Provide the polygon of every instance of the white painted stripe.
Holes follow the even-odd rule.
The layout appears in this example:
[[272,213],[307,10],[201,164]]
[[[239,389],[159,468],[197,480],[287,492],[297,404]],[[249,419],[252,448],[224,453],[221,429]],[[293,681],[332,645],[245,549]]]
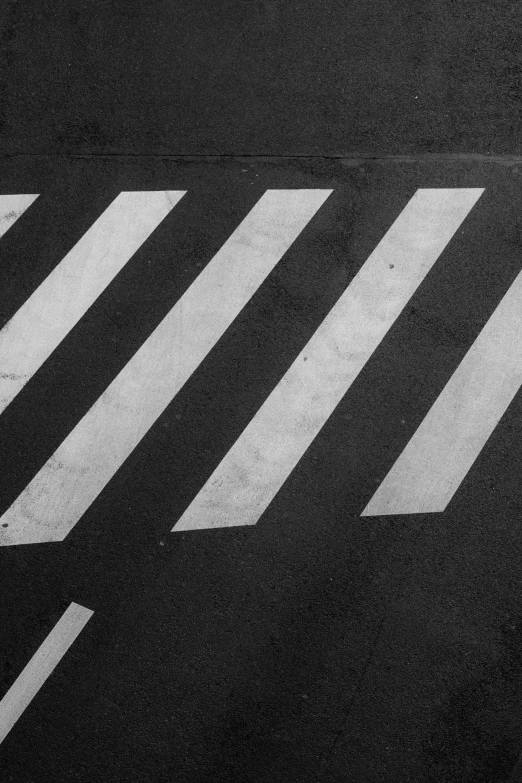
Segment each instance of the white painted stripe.
[[479,189],[425,189],[416,193],[285,375],[177,523],[173,531],[255,524],[321,429],[483,191]]
[[0,413],[4,410],[133,255],[182,197],[186,191],[146,191],[121,193],[16,313],[0,332]]
[[2,742],[61,660],[93,614],[91,610],[72,602],[0,702],[0,743]]
[[6,232],[37,198],[39,194],[11,194],[9,195],[0,195],[0,239]]
[[240,312],[267,276],[329,195],[331,190],[268,190],[165,318],[0,520],[0,545],[6,545],[62,541]]
[[363,516],[442,512],[447,506],[522,384],[522,273],[520,273],[502,300],[400,456],[364,510]]

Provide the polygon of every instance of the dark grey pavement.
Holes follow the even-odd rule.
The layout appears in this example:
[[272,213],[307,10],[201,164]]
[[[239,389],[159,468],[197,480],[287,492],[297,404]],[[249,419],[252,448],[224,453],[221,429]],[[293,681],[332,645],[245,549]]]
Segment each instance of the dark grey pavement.
[[[521,398],[517,395],[445,513],[361,519],[360,514],[521,268],[522,198],[520,7],[515,3],[328,3],[68,3],[10,2],[2,10],[0,192],[43,194],[0,240],[0,326],[4,325],[121,190],[189,190],[0,418],[0,512],[10,505],[268,188],[333,188],[334,193],[65,541],[0,549],[0,698],[72,601],[94,610],[92,619],[0,747],[0,778],[11,783],[138,783],[500,783],[508,780],[522,750]],[[484,194],[257,526],[177,533],[168,532],[418,188],[485,188]]]
[[201,154],[338,155],[357,152],[392,154],[430,152],[520,154],[522,129],[519,37],[522,21],[521,4],[505,0],[428,0],[224,0],[220,2],[185,0],[152,0],[145,5],[131,0],[93,0],[87,3],[58,0],[50,5],[37,0],[6,0],[1,15],[2,151],[6,153],[157,154]]

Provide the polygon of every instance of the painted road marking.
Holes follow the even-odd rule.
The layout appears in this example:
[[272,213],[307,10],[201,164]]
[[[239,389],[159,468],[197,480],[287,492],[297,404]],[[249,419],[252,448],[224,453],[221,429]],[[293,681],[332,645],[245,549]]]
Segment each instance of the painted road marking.
[[363,516],[443,512],[478,456],[522,384],[522,273],[520,273],[503,298],[421,424],[363,512]]
[[184,195],[185,191],[146,191],[142,192],[122,192],[112,203],[4,327],[0,332],[0,413],[4,410],[148,237]]
[[281,487],[321,429],[482,193],[484,189],[422,189],[417,192],[394,223],[282,379],[174,527],[175,531],[255,524]]
[[38,543],[63,540],[210,351],[330,194],[331,190],[308,189],[304,190],[268,190],[199,276],[17,499],[0,520],[0,545]]
[[68,650],[93,614],[93,611],[72,602],[0,702],[0,743],[2,742]]
[[0,239],[7,231],[37,198],[39,194],[10,194],[8,195],[0,195]]

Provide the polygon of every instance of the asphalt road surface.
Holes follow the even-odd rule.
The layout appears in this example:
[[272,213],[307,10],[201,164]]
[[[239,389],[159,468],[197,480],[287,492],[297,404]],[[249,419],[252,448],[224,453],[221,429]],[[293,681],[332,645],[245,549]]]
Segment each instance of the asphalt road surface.
[[522,287],[521,10],[515,2],[356,2],[110,2],[44,4],[8,2],[1,11],[0,274],[0,779],[14,783],[511,783],[522,779],[522,488]]

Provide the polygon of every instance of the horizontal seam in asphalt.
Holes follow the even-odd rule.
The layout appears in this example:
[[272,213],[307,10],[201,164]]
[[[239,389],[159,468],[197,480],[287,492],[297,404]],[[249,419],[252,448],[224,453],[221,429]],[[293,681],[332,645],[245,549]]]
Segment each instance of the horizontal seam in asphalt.
[[386,164],[417,163],[438,163],[453,162],[482,164],[487,163],[505,166],[512,166],[522,164],[522,155],[492,155],[473,153],[430,153],[395,155],[383,155],[368,153],[357,153],[324,155],[310,154],[286,154],[282,155],[251,153],[215,153],[193,154],[159,153],[47,153],[14,152],[12,153],[0,153],[0,158],[4,160],[27,157],[42,158],[87,159],[122,159],[147,158],[173,160],[215,162],[232,159],[243,160],[255,160],[273,162],[284,160],[327,160],[338,161],[348,166],[362,165],[368,162]]

